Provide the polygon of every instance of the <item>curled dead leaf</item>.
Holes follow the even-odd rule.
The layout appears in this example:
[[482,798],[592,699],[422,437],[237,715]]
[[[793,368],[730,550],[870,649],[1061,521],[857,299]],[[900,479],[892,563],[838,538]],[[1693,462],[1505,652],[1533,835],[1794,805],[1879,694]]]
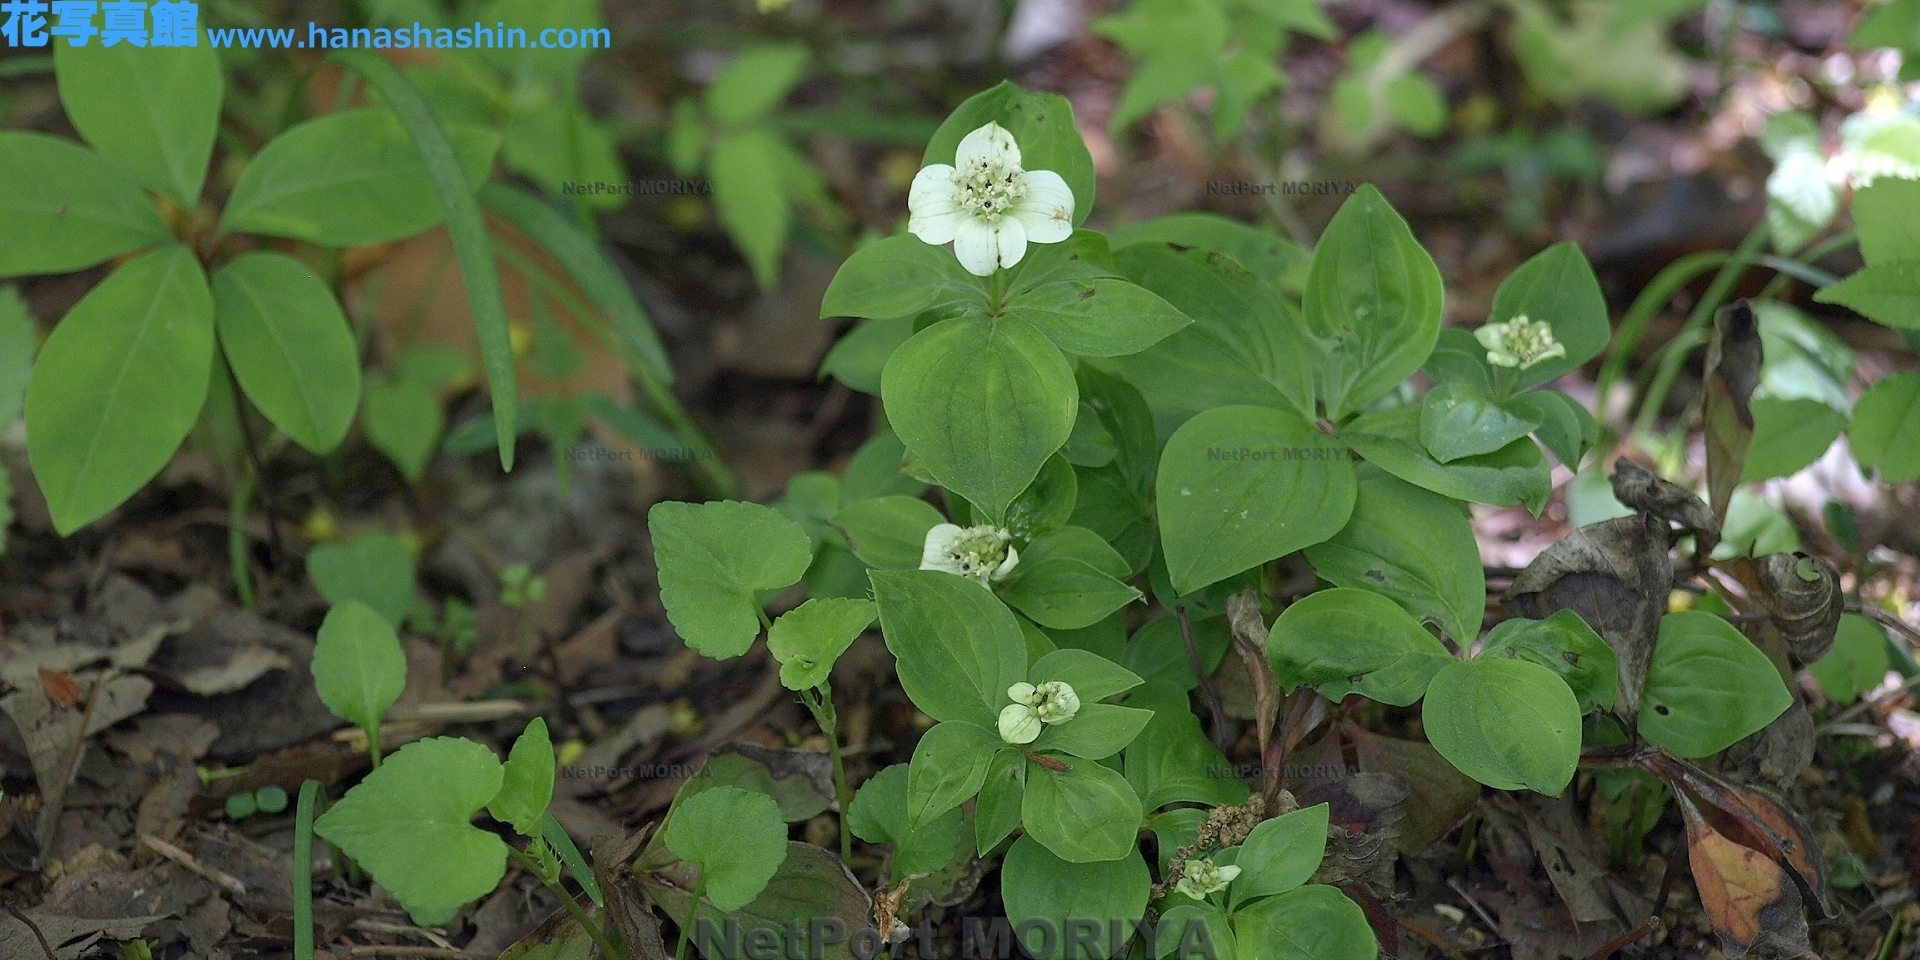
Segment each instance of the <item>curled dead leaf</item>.
[[1787,880],[1786,871],[1765,853],[1737,842],[1710,826],[1696,805],[1683,794],[1675,794],[1686,823],[1689,860],[1700,902],[1722,943],[1725,954],[1735,960],[1751,955],[1767,960],[1816,957],[1810,948],[1808,927],[1797,888]]
[[1767,616],[1769,626],[1778,631],[1795,665],[1802,667],[1823,657],[1832,647],[1844,608],[1844,596],[1837,568],[1822,558],[1804,553],[1776,553],[1753,560],[1738,558],[1725,567],[1748,591],[1750,597]]
[[1742,300],[1721,308],[1716,314],[1706,362],[1704,409],[1706,437],[1708,486],[1713,515],[1724,522],[1731,497],[1743,472],[1754,430],[1751,398],[1760,381],[1763,352],[1758,319],[1749,302]]

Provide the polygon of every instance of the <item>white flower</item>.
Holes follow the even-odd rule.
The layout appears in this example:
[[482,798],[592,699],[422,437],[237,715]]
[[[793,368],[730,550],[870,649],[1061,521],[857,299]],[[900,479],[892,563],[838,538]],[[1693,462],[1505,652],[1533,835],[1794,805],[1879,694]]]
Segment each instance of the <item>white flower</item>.
[[1008,131],[991,122],[969,133],[957,146],[956,166],[933,164],[921,169],[910,186],[908,231],[926,243],[940,245],[953,241],[956,255],[965,269],[977,276],[991,276],[997,268],[1011,268],[1023,258],[1028,243],[1053,243],[1066,240],[1073,232],[1074,195],[1062,177],[1051,171],[1022,169],[1020,149]]
[[1000,713],[997,725],[999,734],[1004,742],[1011,744],[1027,744],[1036,739],[1043,728],[1041,720],[1036,716],[1032,708],[1022,702],[1006,706]]
[[1225,889],[1242,871],[1236,865],[1217,866],[1209,859],[1190,859],[1184,861],[1181,879],[1175,885],[1176,891],[1196,900],[1202,900],[1208,895]]
[[1011,546],[1011,535],[1003,529],[989,525],[962,528],[952,523],[942,523],[931,528],[925,537],[921,570],[939,570],[970,578],[984,586],[1003,579],[1014,569],[1018,561],[1017,551]]
[[1488,352],[1488,362],[1497,366],[1525,369],[1545,360],[1566,356],[1565,346],[1556,341],[1550,324],[1532,321],[1523,314],[1503,323],[1488,323],[1475,332],[1476,339]]

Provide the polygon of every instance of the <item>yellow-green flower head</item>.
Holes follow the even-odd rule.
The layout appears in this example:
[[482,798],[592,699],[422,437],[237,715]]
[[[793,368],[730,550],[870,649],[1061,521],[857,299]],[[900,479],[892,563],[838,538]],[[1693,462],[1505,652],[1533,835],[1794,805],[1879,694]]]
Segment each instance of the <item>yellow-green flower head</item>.
[[1018,561],[1017,551],[1011,546],[1011,536],[1008,531],[989,524],[965,528],[947,522],[931,527],[924,540],[921,570],[939,570],[966,577],[986,586],[1003,579],[1014,569]]
[[1556,340],[1549,323],[1532,321],[1523,314],[1503,323],[1490,322],[1475,332],[1476,339],[1488,352],[1488,361],[1493,365],[1512,368],[1526,369],[1542,361],[1566,356],[1565,346]]
[[1008,697],[1016,702],[1002,709],[998,721],[998,730],[1004,742],[1015,744],[1032,743],[1046,725],[1064,723],[1073,718],[1080,706],[1080,700],[1070,685],[1062,681],[1048,681],[1038,685],[1022,682],[1008,688]]
[[1175,884],[1176,891],[1196,900],[1202,900],[1207,896],[1225,889],[1241,872],[1239,867],[1233,865],[1217,866],[1209,859],[1190,859],[1183,862],[1182,878]]
[[958,145],[955,165],[933,164],[919,170],[909,191],[909,232],[928,244],[942,245],[951,242],[962,266],[975,276],[991,276],[997,268],[1011,268],[1023,258],[1028,243],[1056,243],[1072,235],[1073,194],[1063,178],[1050,170],[1022,170],[1020,149],[1009,131],[991,122],[969,133]]

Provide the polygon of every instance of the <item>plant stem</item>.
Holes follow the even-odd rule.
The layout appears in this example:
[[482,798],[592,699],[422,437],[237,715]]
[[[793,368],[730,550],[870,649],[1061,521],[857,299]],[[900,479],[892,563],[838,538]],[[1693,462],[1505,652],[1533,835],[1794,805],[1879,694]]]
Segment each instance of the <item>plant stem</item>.
[[316,780],[308,779],[301,786],[297,802],[293,856],[294,960],[314,960],[312,909],[312,830],[315,813],[315,801],[321,785]]
[[381,763],[381,752],[379,722],[377,721],[371,726],[363,728],[368,736],[368,745],[372,768],[378,770]]
[[510,857],[527,869],[558,897],[574,919],[598,946],[603,957],[613,960],[626,960],[627,952],[609,941],[602,929],[580,905],[575,897],[556,880],[549,880],[544,867],[538,860],[521,850],[508,845],[507,850]]
[[244,521],[258,482],[258,476],[249,472],[243,474],[236,486],[230,505],[228,533],[229,558],[237,595],[243,607],[252,609],[258,606],[247,558],[247,540]]
[[837,713],[832,703],[830,686],[824,683],[812,691],[802,691],[802,697],[827,739],[832,766],[840,817],[840,848],[843,862],[851,862],[851,834],[847,824],[851,800],[845,773],[841,748],[837,734]]
[[706,868],[703,864],[699,877],[693,886],[685,920],[681,926],[676,953],[676,960],[685,960],[686,950],[700,900],[704,893]]

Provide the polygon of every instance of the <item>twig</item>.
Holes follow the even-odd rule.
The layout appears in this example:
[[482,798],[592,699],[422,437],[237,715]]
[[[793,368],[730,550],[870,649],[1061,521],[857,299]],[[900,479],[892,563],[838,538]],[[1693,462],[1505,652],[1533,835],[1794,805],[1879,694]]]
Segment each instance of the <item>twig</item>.
[[1642,939],[1656,931],[1662,921],[1657,911],[1640,925],[1617,936],[1591,955],[1587,960],[1604,960],[1625,947]]
[[1217,746],[1224,754],[1231,745],[1226,739],[1229,734],[1224,705],[1213,685],[1210,676],[1201,663],[1185,607],[1178,607],[1176,611],[1186,654],[1190,668],[1197,680],[1202,696],[1209,708],[1214,724],[1214,739]]
[[1820,730],[1825,731],[1837,725],[1846,723],[1877,707],[1885,704],[1905,693],[1920,687],[1920,674],[1916,674],[1895,688],[1860,702],[1839,714],[1821,726]]
[[1468,903],[1478,917],[1487,927],[1496,940],[1504,940],[1498,926],[1485,909],[1457,878],[1449,876],[1448,881],[1449,886]]
[[48,960],[58,960],[56,953],[50,946],[43,933],[36,923],[10,904],[5,904],[4,908],[8,913],[28,928],[39,943]]
[[1920,646],[1920,632],[1900,619],[1889,614],[1877,607],[1865,605],[1856,600],[1850,600],[1845,603],[1844,611],[1868,617],[1897,632],[1907,639],[1909,643]]
[[237,897],[245,897],[246,887],[240,880],[218,869],[201,863],[188,852],[152,835],[142,835],[141,840],[146,846],[182,867],[211,882]]
[[449,941],[442,936],[430,930],[415,926],[363,918],[353,921],[349,928],[366,932],[405,936],[415,936],[426,940],[434,946],[446,949],[454,949]]
[[75,740],[64,763],[62,775],[52,791],[44,799],[44,820],[39,841],[40,856],[44,857],[53,850],[58,831],[60,815],[65,803],[65,794],[70,786],[88,736],[88,731],[99,695],[111,675],[110,671],[94,681],[90,689]]

